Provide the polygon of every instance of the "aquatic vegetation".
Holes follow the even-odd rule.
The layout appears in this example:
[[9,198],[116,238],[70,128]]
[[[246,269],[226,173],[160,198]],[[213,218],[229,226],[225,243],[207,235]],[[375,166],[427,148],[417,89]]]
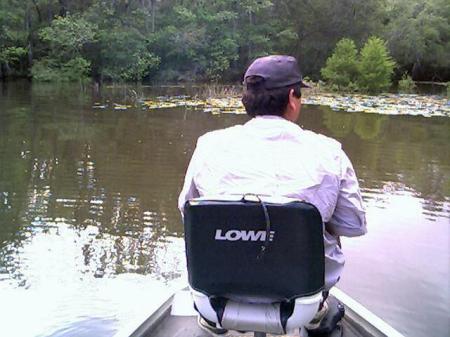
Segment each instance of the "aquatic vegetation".
[[392,115],[420,115],[428,117],[435,116],[450,116],[450,102],[447,98],[439,96],[427,96],[407,94],[387,94],[375,96],[355,94],[351,95],[327,94],[308,96],[303,102],[304,104],[317,105],[325,105],[330,107],[334,110],[343,110],[351,112],[359,112],[374,113]]
[[238,114],[245,113],[245,110],[242,104],[240,97],[232,97],[228,98],[221,98],[223,99],[216,98],[207,100],[207,106],[204,110],[213,113],[211,114],[226,113],[233,113]]
[[408,73],[404,73],[401,79],[398,83],[398,88],[399,92],[404,93],[412,93],[416,87],[416,85],[412,78]]
[[153,109],[183,107],[198,109],[214,114],[225,113],[237,113],[235,114],[246,113],[239,97],[214,98],[202,99],[186,96],[174,96],[170,97],[166,96],[161,96],[150,100],[146,100],[142,103],[148,108]]
[[193,108],[206,105],[203,100],[195,100],[188,96],[184,96],[161,96],[147,100],[143,101],[143,105],[150,109],[170,108],[181,107],[193,107]]
[[[435,116],[446,116],[450,117],[450,102],[447,97],[439,96],[428,96],[409,94],[385,94],[377,96],[354,94],[344,95],[336,93],[320,93],[314,92],[303,97],[303,104],[308,105],[316,105],[327,106],[336,111],[360,112],[390,115],[420,115],[428,117]],[[150,110],[184,107],[196,110],[200,110],[214,114],[222,114],[226,113],[237,114],[245,114],[245,110],[242,104],[240,96],[202,99],[189,96],[160,96],[154,98],[141,101],[137,106],[114,103],[112,105],[97,103],[93,104],[93,109],[107,109],[110,105],[113,110],[124,110],[139,107]]]
[[109,106],[99,103],[93,103],[95,104],[91,107],[94,109],[104,109],[108,107]]
[[131,108],[134,106],[130,105],[120,104],[114,103],[113,105],[115,110],[128,110],[126,109]]

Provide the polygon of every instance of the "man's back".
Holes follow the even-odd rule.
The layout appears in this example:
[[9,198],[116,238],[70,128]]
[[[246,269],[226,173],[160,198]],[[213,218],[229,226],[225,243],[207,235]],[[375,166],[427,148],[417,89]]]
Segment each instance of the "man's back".
[[344,154],[339,143],[330,138],[303,130],[297,125],[280,117],[273,116],[255,117],[244,125],[239,125],[226,129],[210,132],[201,137],[198,142],[196,151],[198,155],[196,159],[201,170],[196,171],[193,177],[199,196],[220,195],[242,195],[246,193],[270,196],[280,196],[308,201],[313,204],[319,209],[324,222],[329,222],[336,206],[340,186],[341,164]]
[[248,69],[244,76],[247,88],[242,99],[247,112],[253,118],[245,124],[207,133],[199,139],[187,171],[184,185],[179,198],[179,207],[181,211],[187,200],[197,197],[216,198],[221,196],[255,194],[260,196],[285,197],[307,201],[317,207],[325,224],[324,236],[325,250],[326,288],[328,289],[338,281],[344,264],[344,258],[339,245],[339,236],[357,236],[366,233],[365,217],[357,179],[353,167],[337,141],[302,129],[295,122],[299,116],[301,104],[301,75],[298,71],[295,59],[285,56],[269,56],[255,61]]

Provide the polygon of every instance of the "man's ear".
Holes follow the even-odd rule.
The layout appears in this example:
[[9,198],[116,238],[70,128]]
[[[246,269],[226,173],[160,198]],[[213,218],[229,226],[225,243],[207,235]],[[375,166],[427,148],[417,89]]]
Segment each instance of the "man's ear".
[[296,98],[294,93],[294,89],[290,89],[289,94],[289,100],[288,104],[290,109],[292,110],[296,110],[296,105],[295,98]]
[[295,93],[294,89],[290,89],[288,97],[288,103],[285,110],[283,117],[289,120],[294,122],[298,120],[300,110],[301,106],[301,100],[299,100],[296,95],[295,97]]

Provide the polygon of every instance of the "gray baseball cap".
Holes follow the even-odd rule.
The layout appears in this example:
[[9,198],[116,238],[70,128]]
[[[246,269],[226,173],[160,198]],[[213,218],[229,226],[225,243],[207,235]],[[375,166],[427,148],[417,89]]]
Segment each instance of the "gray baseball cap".
[[279,88],[299,83],[301,87],[310,87],[302,82],[302,76],[296,59],[292,56],[280,55],[271,55],[265,57],[257,58],[248,68],[244,76],[244,84],[246,83],[246,79],[250,76],[259,76],[265,79],[264,83],[265,89],[270,89]]

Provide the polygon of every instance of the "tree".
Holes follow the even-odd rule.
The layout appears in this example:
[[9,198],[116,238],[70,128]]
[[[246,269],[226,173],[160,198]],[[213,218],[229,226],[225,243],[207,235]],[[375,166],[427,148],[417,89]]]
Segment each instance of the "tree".
[[27,53],[27,36],[26,32],[23,28],[23,18],[25,17],[26,9],[22,1],[13,0],[9,1],[0,1],[0,78],[5,77],[18,70],[24,57]]
[[385,0],[367,0],[363,1],[347,0],[316,0],[312,1],[302,0],[287,1],[283,0],[274,1],[274,8],[277,18],[281,19],[283,27],[288,27],[294,31],[298,37],[293,43],[288,53],[297,57],[305,75],[318,79],[320,75],[320,71],[338,41],[345,37],[353,39],[358,47],[372,34],[379,34],[385,15]]
[[229,70],[230,66],[238,57],[238,37],[231,27],[238,14],[231,10],[227,1],[226,0],[205,3],[201,2],[188,5],[180,4],[167,11],[164,19],[167,24],[155,35],[155,47],[162,55],[162,65],[159,78],[165,81],[192,81],[211,80],[215,81],[223,77],[224,73]]
[[354,86],[354,85],[358,71],[357,64],[357,51],[355,43],[351,39],[345,38],[338,42],[332,55],[327,59],[325,67],[321,69],[321,73],[324,79],[328,81],[331,85],[336,85],[338,89],[347,89]]
[[389,87],[391,83],[391,78],[395,64],[395,63],[389,55],[385,41],[377,37],[370,37],[361,50],[360,60],[358,64],[358,69],[359,73],[357,82],[359,87],[363,90],[373,93],[381,91]]
[[450,3],[446,0],[430,0],[426,1],[412,0],[395,0],[387,10],[389,20],[386,26],[384,35],[388,42],[389,49],[401,68],[401,74],[405,71],[412,73],[414,80],[423,79],[429,77],[434,80],[444,80],[449,75],[450,67]]
[[83,12],[83,17],[89,22],[97,26],[95,43],[89,45],[86,49],[86,57],[91,61],[92,75],[96,81],[140,81],[158,69],[161,57],[154,52],[154,45],[155,37],[152,31],[153,20],[149,21],[150,10],[156,11],[155,1],[145,0],[109,1],[93,0],[89,7]]
[[132,28],[121,28],[117,27],[109,30],[104,30],[100,32],[99,36],[100,58],[95,65],[97,67],[102,79],[106,79],[116,81],[140,81],[151,71],[158,68],[160,62],[160,58],[152,53],[149,49],[149,41],[137,31]]
[[267,13],[269,9],[273,9],[273,1],[267,0],[244,0],[238,2],[238,13],[240,13],[240,26],[242,31],[240,44],[247,53],[246,58],[248,63],[249,62],[256,57],[268,54],[271,48],[270,49],[271,42],[269,38],[269,34],[264,34],[265,31],[270,30],[268,23],[273,22],[273,18],[269,19]]
[[82,18],[68,16],[66,17],[59,17],[52,21],[51,26],[43,28],[39,32],[39,37],[47,44],[48,50],[47,56],[42,58],[33,65],[32,73],[34,79],[44,81],[69,81],[82,80],[88,76],[90,69],[90,61],[83,57],[83,47],[87,44],[95,41],[95,31],[96,27]]
[[[12,76],[27,76],[30,68],[35,78],[61,79],[89,75],[97,79],[128,81],[143,80],[182,81],[239,81],[246,66],[255,58],[269,54],[289,54],[297,57],[304,75],[318,80],[322,68],[330,69],[343,67],[325,63],[338,43],[343,37],[353,40],[358,49],[372,35],[383,37],[398,65],[397,75],[401,76],[405,71],[412,74],[414,79],[448,80],[450,76],[450,2],[446,0],[313,0],[197,0],[193,1],[177,0],[0,0],[0,77]],[[340,86],[351,86],[347,79],[336,79]]]

